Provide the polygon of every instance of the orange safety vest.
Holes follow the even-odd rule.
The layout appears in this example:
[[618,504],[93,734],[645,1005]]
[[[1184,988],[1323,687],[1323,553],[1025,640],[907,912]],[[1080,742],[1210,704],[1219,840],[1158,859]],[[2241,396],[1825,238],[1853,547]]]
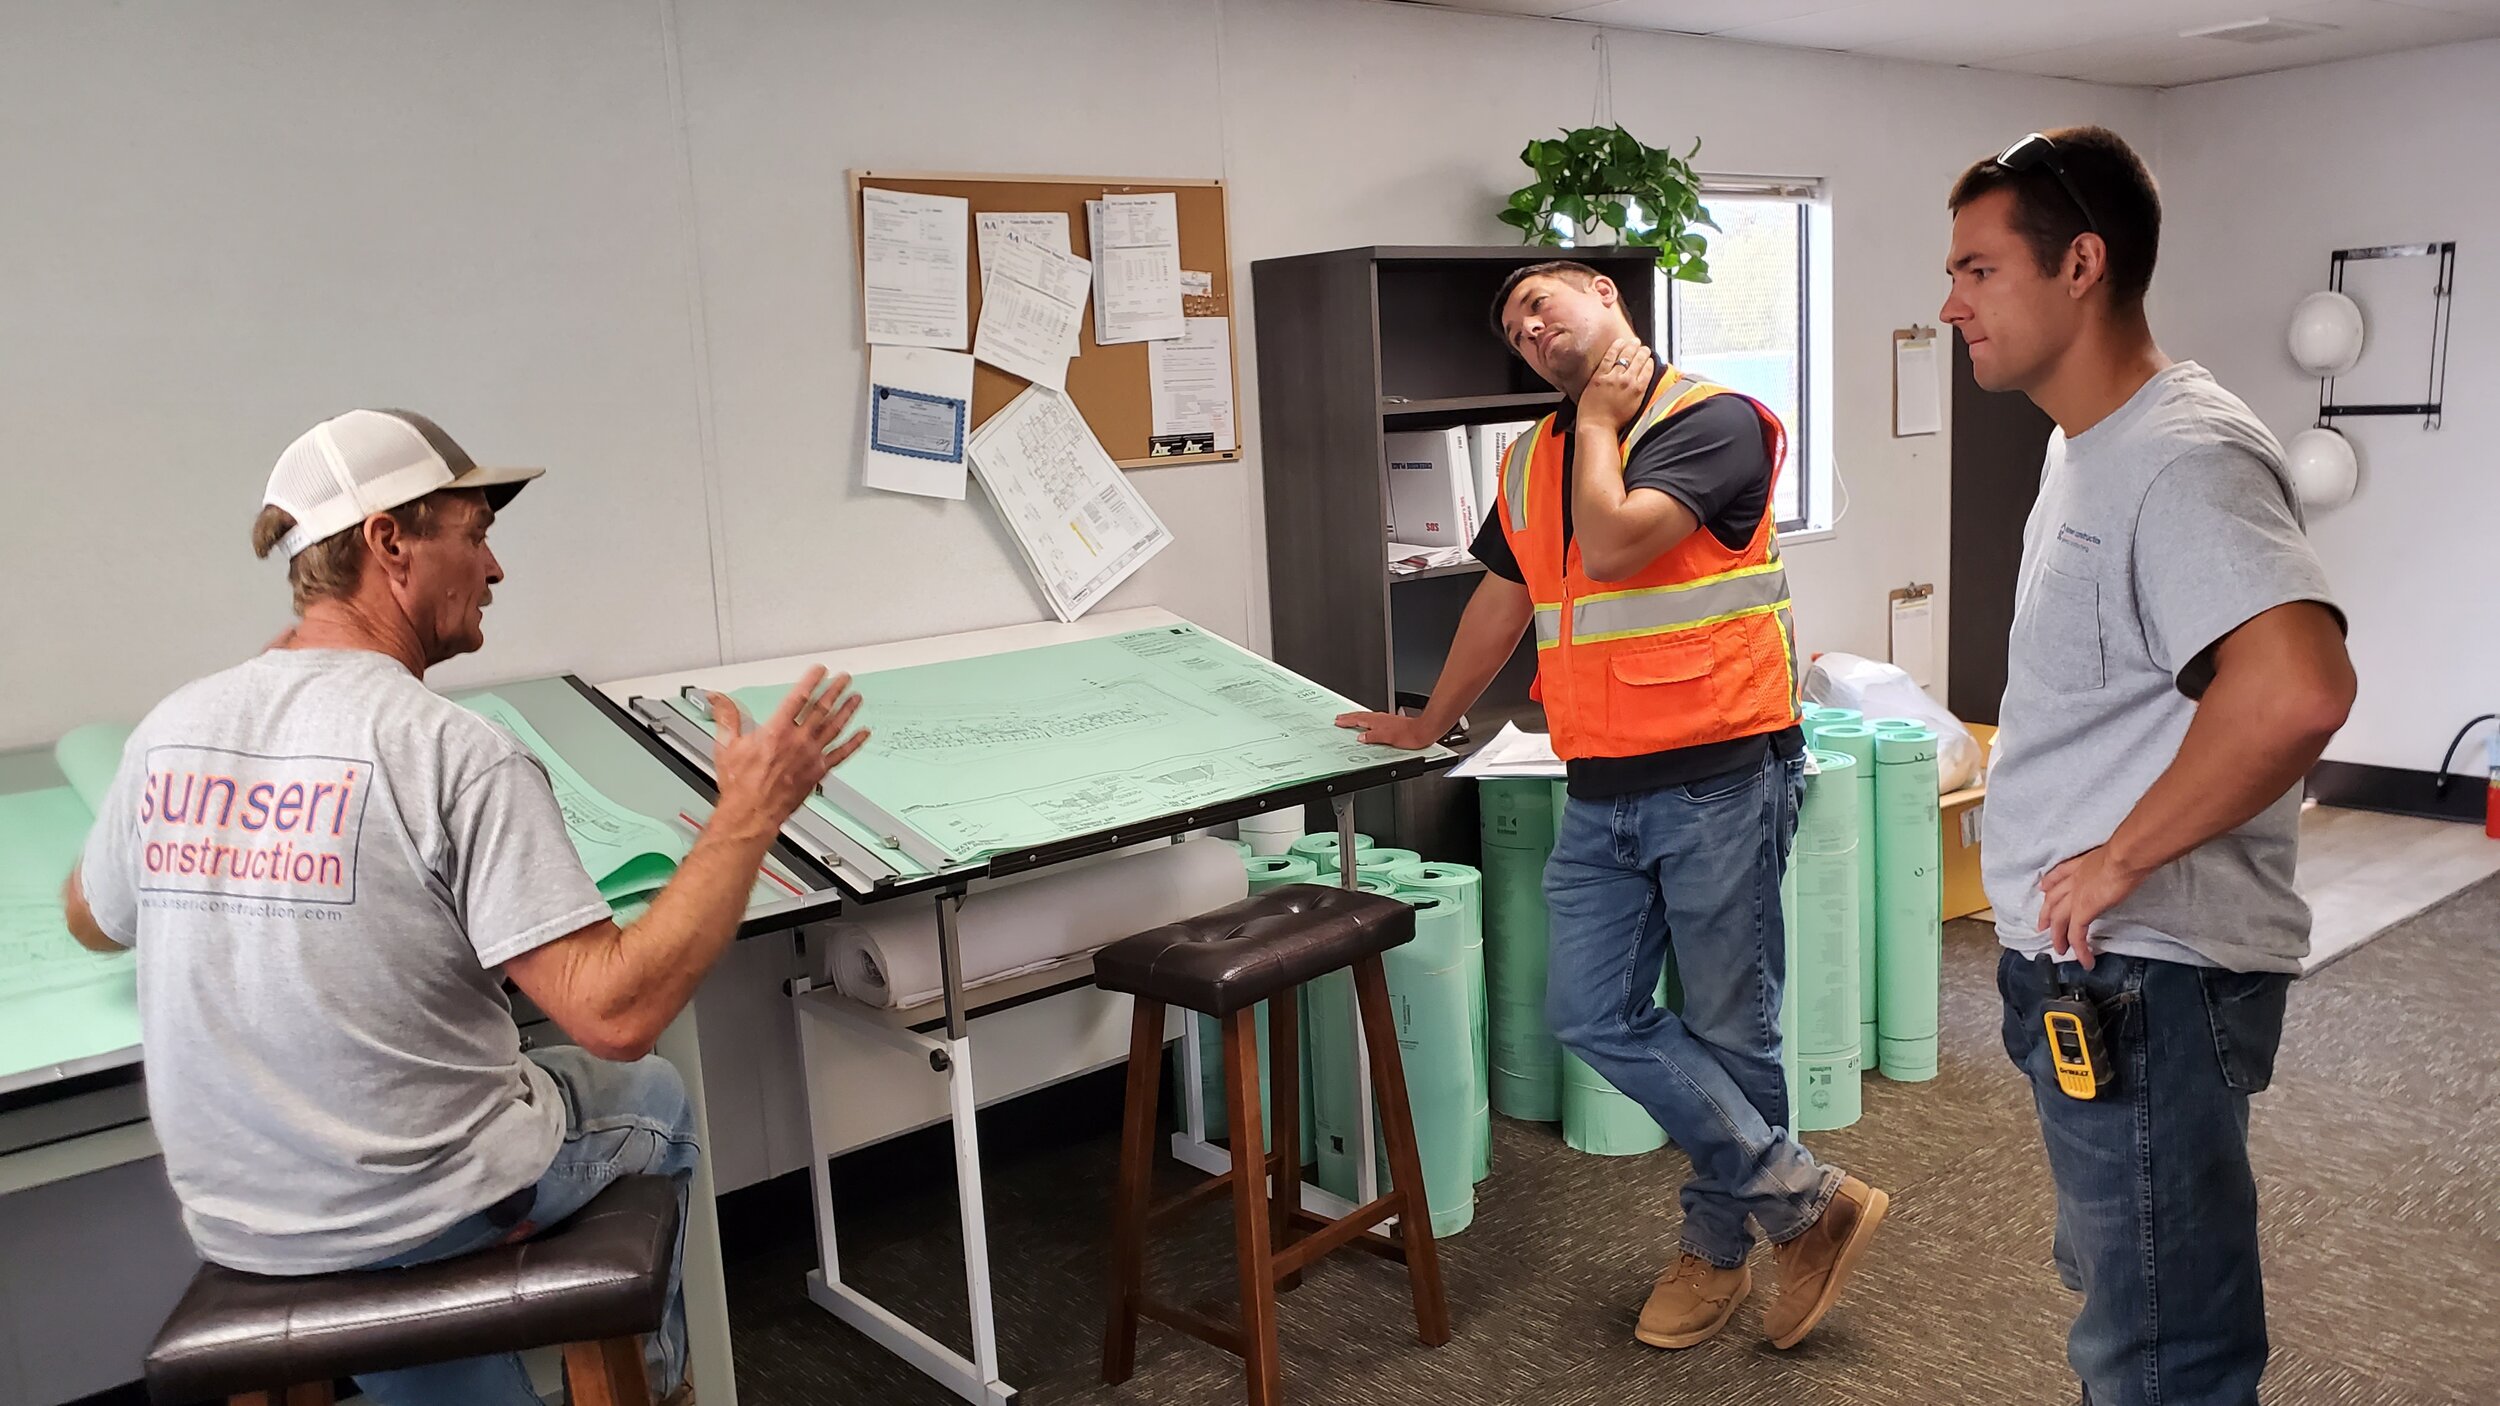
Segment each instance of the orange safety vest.
[[[1564,759],[1642,755],[1772,732],[1798,723],[1798,680],[1790,598],[1776,537],[1775,512],[1767,497],[1761,522],[1743,548],[1731,551],[1703,526],[1625,581],[1599,582],[1587,576],[1576,538],[1566,549],[1563,534],[1565,436],[1550,414],[1505,456],[1499,512],[1505,535],[1534,603],[1538,669],[1533,695],[1543,702],[1556,752]],[[1728,390],[1669,368],[1622,443],[1625,464],[1640,441],[1677,412]],[[1785,457],[1785,432],[1771,411],[1749,398],[1761,420],[1774,488]]]

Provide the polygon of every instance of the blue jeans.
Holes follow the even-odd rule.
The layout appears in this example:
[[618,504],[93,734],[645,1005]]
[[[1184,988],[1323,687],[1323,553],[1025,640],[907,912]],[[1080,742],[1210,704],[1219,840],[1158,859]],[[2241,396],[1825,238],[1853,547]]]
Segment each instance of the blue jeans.
[[[645,1346],[651,1384],[657,1396],[673,1390],[685,1377],[686,1321],[680,1280],[688,1192],[699,1153],[694,1115],[683,1079],[673,1065],[655,1056],[624,1064],[602,1061],[572,1046],[532,1050],[528,1057],[551,1075],[564,1100],[568,1126],[556,1157],[535,1188],[535,1198],[519,1224],[490,1210],[468,1216],[425,1244],[371,1266],[376,1269],[401,1267],[451,1258],[543,1233],[579,1211],[613,1180],[636,1173],[674,1177],[679,1205],[679,1241],[669,1270],[669,1305],[661,1329]],[[384,1406],[540,1406],[519,1355],[508,1353],[358,1377],[361,1394]]]
[[[1605,801],[1568,801],[1544,878],[1551,916],[1547,1014],[1559,1041],[1651,1114],[1693,1163],[1693,1174],[1682,1190],[1682,1250],[1722,1268],[1743,1264],[1755,1243],[1748,1219],[1776,1244],[1813,1226],[1842,1177],[1816,1161],[1791,1133],[1778,1027],[1786,946],[1779,891],[1804,789],[1804,760],[1773,757],[1746,771]],[[1660,1008],[1654,997],[1671,943],[1684,993],[1681,1015]]]
[[[2030,1078],[2057,1193],[2056,1256],[2062,1278],[2085,1297],[2069,1335],[2069,1360],[2092,1406],[2254,1406],[2268,1356],[2254,1179],[2246,1147],[2250,1096],[2267,1088],[2280,1040],[2290,976],[2279,973],[2241,973],[2113,954],[2101,954],[2091,971],[2007,951],[1999,965],[2006,1052]],[[2077,984],[2094,1001],[2115,1086],[2091,1101],[2071,1098],[2057,1084],[2040,1015],[2059,980]]]

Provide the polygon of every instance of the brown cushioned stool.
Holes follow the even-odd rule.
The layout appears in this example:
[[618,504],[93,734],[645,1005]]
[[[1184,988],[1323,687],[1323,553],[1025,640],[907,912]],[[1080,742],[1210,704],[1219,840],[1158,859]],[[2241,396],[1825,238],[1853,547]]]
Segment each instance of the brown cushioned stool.
[[[1252,1406],[1273,1406],[1280,1392],[1275,1295],[1316,1259],[1348,1244],[1406,1265],[1421,1339],[1429,1347],[1447,1342],[1451,1331],[1422,1191],[1424,1185],[1380,953],[1413,939],[1414,910],[1393,899],[1346,889],[1289,884],[1182,922],[1139,933],[1103,949],[1093,960],[1098,987],[1135,997],[1112,1257],[1112,1296],[1104,1352],[1105,1381],[1124,1382],[1133,1372],[1138,1320],[1150,1317],[1244,1357]],[[1316,977],[1351,967],[1394,1189],[1334,1222],[1300,1208],[1300,1077],[1295,989]],[[1233,1169],[1161,1205],[1149,1205],[1166,1008],[1175,1005],[1223,1019],[1226,1089]],[[1238,1328],[1144,1295],[1145,1235],[1151,1222],[1212,1199],[1231,1190],[1242,1306]],[[1270,1116],[1281,1148],[1268,1154],[1262,1144],[1255,1006],[1269,1001]],[[1399,1221],[1400,1239],[1372,1232],[1391,1216]]]
[[416,1267],[275,1278],[204,1265],[160,1331],[145,1361],[149,1393],[160,1406],[226,1397],[238,1406],[328,1406],[332,1379],[562,1344],[573,1406],[645,1406],[650,1400],[639,1337],[661,1326],[679,1217],[674,1186],[665,1176],[621,1177],[572,1217],[539,1238]]

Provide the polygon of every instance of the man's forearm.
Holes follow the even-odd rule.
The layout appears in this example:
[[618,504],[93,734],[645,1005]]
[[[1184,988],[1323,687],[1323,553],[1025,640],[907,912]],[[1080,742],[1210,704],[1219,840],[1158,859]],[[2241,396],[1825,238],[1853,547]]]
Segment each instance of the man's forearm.
[[[703,979],[734,938],[775,831],[770,827],[716,815],[644,916],[619,930],[591,954],[592,969],[578,973],[585,989],[599,993],[596,1005],[609,1040],[631,1054],[649,1047],[691,999]],[[572,1031],[576,1038],[587,1038],[588,1032]]]
[[1602,420],[1592,420],[1584,415],[1575,428],[1572,523],[1584,559],[1608,560],[1637,533],[1633,525],[1620,521],[1626,506],[1627,493],[1623,481],[1623,453],[1618,426]]
[[2333,714],[2297,693],[2277,690],[2250,676],[2218,678],[2200,703],[2175,759],[2120,825],[2108,843],[2109,859],[2123,871],[2145,875],[2254,818],[2300,781],[2316,763],[2336,728],[2325,719]]
[[74,867],[64,884],[61,894],[65,924],[75,940],[87,950],[101,954],[117,953],[126,950],[102,930],[85,898],[79,869]]
[[1508,661],[1534,613],[1525,589],[1489,583],[1480,587],[1463,612],[1445,662],[1422,716],[1437,736],[1445,733],[1473,706]]

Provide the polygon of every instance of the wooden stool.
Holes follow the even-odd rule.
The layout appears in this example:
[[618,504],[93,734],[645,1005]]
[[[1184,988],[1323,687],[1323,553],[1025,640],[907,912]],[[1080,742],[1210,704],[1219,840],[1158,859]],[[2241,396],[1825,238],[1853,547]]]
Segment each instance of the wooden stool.
[[[1413,939],[1413,909],[1388,897],[1315,885],[1287,885],[1203,915],[1128,937],[1096,954],[1096,984],[1135,997],[1118,1190],[1114,1213],[1111,1300],[1104,1349],[1104,1379],[1116,1385],[1133,1374],[1138,1318],[1153,1318],[1244,1358],[1251,1406],[1274,1406],[1280,1394],[1276,1299],[1314,1260],[1348,1245],[1406,1264],[1421,1342],[1432,1347],[1449,1341],[1450,1326],[1423,1194],[1424,1184],[1380,953]],[[1351,966],[1394,1190],[1334,1221],[1300,1208],[1298,1019],[1294,993],[1304,982]],[[1222,1019],[1232,1169],[1161,1205],[1149,1205],[1166,1008],[1175,1005]],[[1143,1290],[1148,1224],[1213,1199],[1231,1190],[1242,1313],[1238,1327],[1148,1297]],[[1269,1001],[1269,1108],[1280,1150],[1263,1150],[1254,1006]],[[1399,1240],[1371,1232],[1392,1216],[1399,1220]]]
[[160,1406],[226,1397],[234,1406],[329,1406],[333,1379],[562,1344],[573,1406],[646,1406],[650,1399],[639,1337],[661,1325],[679,1218],[675,1188],[665,1176],[621,1177],[574,1216],[542,1237],[444,1261],[394,1270],[365,1270],[276,1278],[204,1265],[160,1331],[144,1366],[150,1397]]

